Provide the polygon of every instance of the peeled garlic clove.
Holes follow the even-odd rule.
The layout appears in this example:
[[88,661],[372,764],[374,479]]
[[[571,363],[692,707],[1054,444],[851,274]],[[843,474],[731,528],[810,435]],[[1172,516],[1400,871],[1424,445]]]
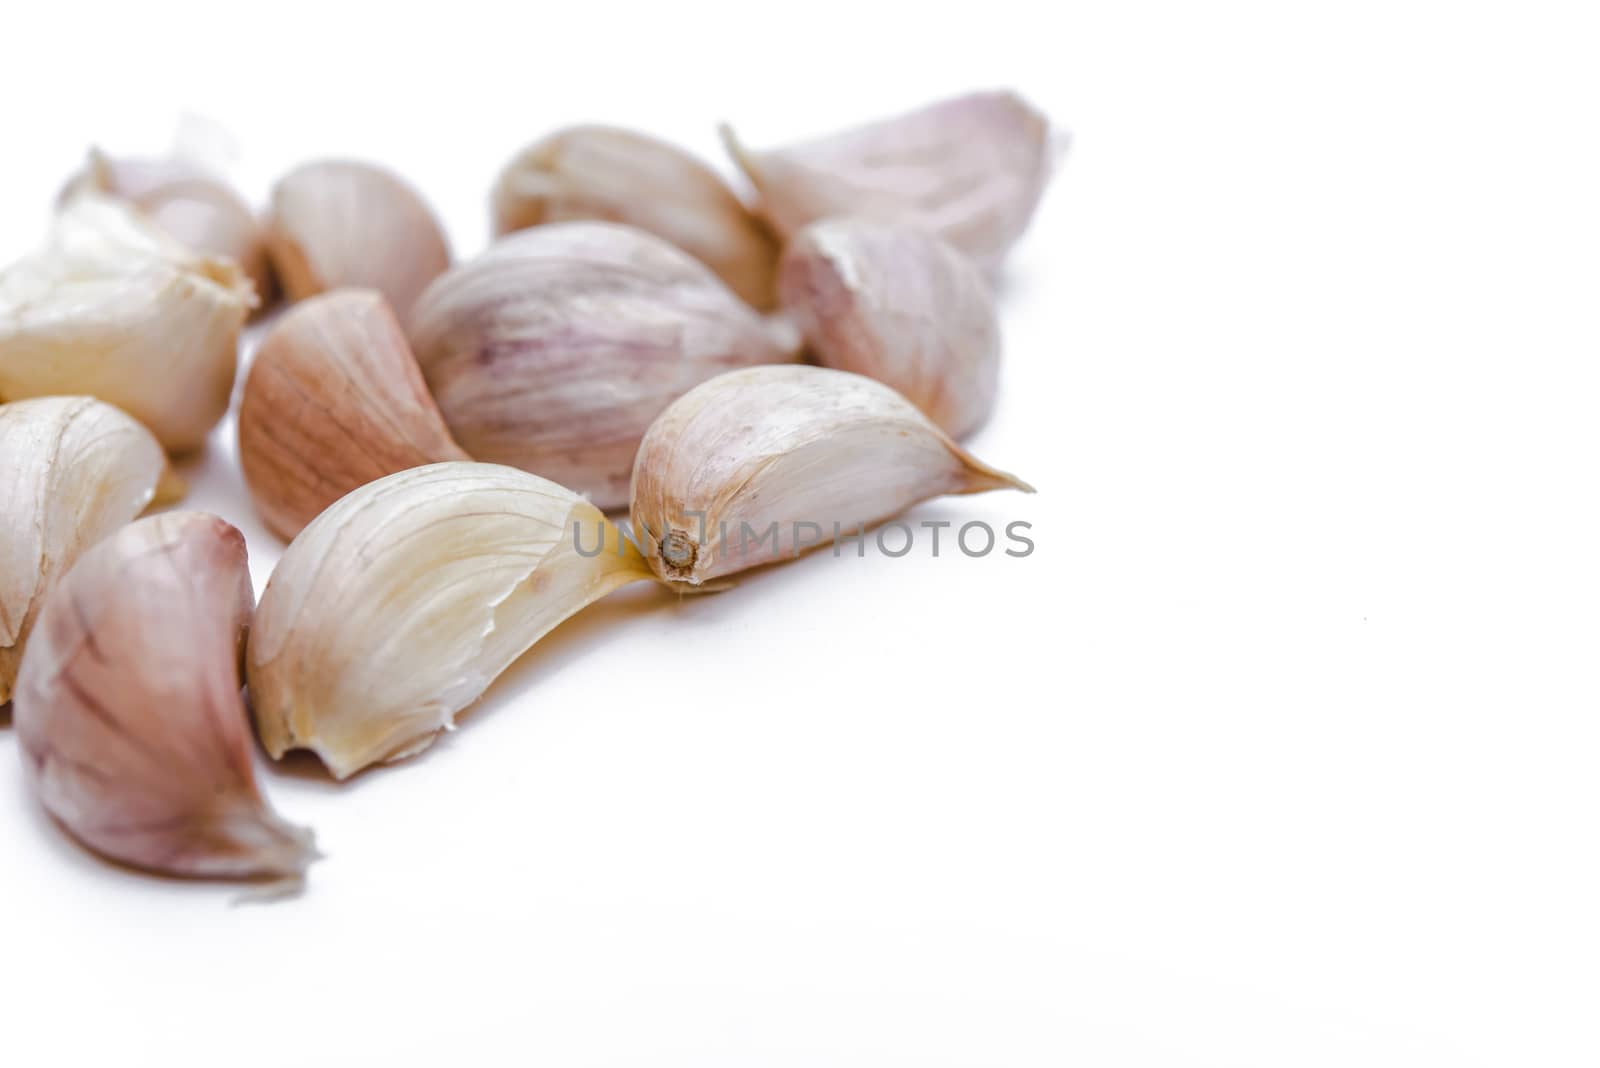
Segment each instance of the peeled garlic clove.
[[115,159],[93,148],[83,170],[69,182],[61,197],[63,203],[87,189],[129,202],[173,238],[199,254],[233,259],[250,280],[262,305],[268,304],[276,289],[267,252],[264,228],[244,200],[221,179],[202,168],[178,158],[152,159]]
[[263,595],[248,649],[248,677],[259,737],[274,758],[298,747],[315,751],[332,773],[341,779],[379,761],[396,760],[422,750],[512,662],[561,621],[623,584],[652,576],[641,555],[596,508],[565,488],[518,470],[490,464],[451,462],[408,470],[369,484],[344,497],[307,526],[283,555]]
[[634,454],[647,426],[671,401],[707,378],[733,368],[796,359],[798,339],[783,337],[729,291],[704,265],[661,239],[631,227],[595,221],[545,225],[514,234],[441,277],[420,299],[410,319],[410,338],[428,384],[457,442],[476,459],[518,466],[588,495],[601,509],[625,506]]
[[85,553],[57,585],[46,602],[22,665],[14,702],[14,720],[30,781],[47,810],[81,841],[107,857],[147,870],[190,877],[299,879],[314,856],[310,834],[283,821],[264,801],[255,784],[248,716],[240,696],[241,654],[254,603],[243,536],[220,518],[200,513],[168,513],[132,523]]
[[1032,492],[1032,487],[973,458],[893,389],[859,375],[818,367],[758,367],[725,374],[701,385],[673,404],[652,426],[640,447],[632,485],[632,521],[652,568],[664,582],[689,586],[784,558],[888,518],[925,499],[948,494],[966,494],[1010,487]]
[[255,300],[250,283],[233,261],[206,258],[188,250],[122,202],[87,191],[71,199],[57,216],[47,247],[0,273],[0,400],[63,394],[87,394],[116,405],[148,427],[169,452],[197,448],[226,410],[234,378],[239,331]]
[[150,432],[118,409],[88,397],[45,397],[0,405],[0,706],[9,701],[18,668],[39,611],[51,587],[83,551],[139,515],[156,498],[169,471],[166,456]]
[[773,279],[778,250],[775,240],[714,171],[678,147],[638,133],[602,126],[578,126],[559,131],[524,150],[503,169],[493,195],[494,226],[499,235],[542,224],[578,220],[603,220],[631,225],[659,236],[708,265],[742,300],[763,311],[774,304]]
[[399,314],[405,314],[425,287],[449,266],[450,254],[440,223],[418,193],[399,177],[375,165],[355,161],[331,160],[303,164],[279,181],[272,192],[268,237],[272,261],[289,299],[296,301],[333,288],[362,287],[379,290]]
[[1049,121],[1014,92],[999,91],[976,93],[939,102],[902,115],[796,145],[768,151],[749,151],[724,127],[726,145],[759,192],[761,212],[785,239],[814,219],[855,214],[914,222],[932,230],[991,273],[1026,228],[1048,181],[1052,154]]
[[949,434],[958,438],[981,426],[992,408],[998,379],[1000,331],[987,281],[972,263],[945,242],[913,225],[846,218],[818,222],[802,230],[785,250],[780,272],[780,295],[784,309],[798,324],[821,365],[868,376],[895,388]]
[[273,326],[256,351],[247,377],[238,414],[239,452],[245,478],[259,511],[275,533],[289,540],[322,511],[350,491],[386,475],[435,462],[471,459],[454,443],[427,388],[401,328],[383,297],[374,290],[337,290],[294,305]]

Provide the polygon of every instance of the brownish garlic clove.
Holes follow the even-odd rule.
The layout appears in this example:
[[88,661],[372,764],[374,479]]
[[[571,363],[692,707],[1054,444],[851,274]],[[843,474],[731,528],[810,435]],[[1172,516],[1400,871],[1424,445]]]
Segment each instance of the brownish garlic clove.
[[774,306],[773,280],[778,248],[774,238],[712,169],[678,147],[646,135],[612,127],[589,125],[562,129],[520,152],[502,171],[493,194],[493,222],[497,236],[549,222],[599,220],[626,224],[653,233],[705,263],[743,300],[762,311]]
[[895,388],[951,436],[961,438],[981,425],[989,415],[996,394],[1000,349],[1000,330],[988,283],[975,266],[945,242],[914,225],[843,217],[815,223],[800,231],[785,251],[780,270],[780,295],[784,311],[798,324],[819,364],[864,375]]
[[171,472],[165,454],[151,433],[117,408],[89,397],[44,397],[0,405],[0,706],[8,702],[30,634],[51,586],[85,550],[140,514],[149,504],[182,494],[181,484]]
[[254,601],[242,534],[214,515],[170,512],[133,523],[85,553],[50,593],[23,661],[14,702],[14,720],[30,783],[47,810],[82,843],[113,860],[153,872],[190,877],[299,881],[315,854],[310,833],[284,822],[263,799],[256,785],[248,715],[240,695],[242,658]]
[[450,265],[447,240],[433,212],[412,187],[386,169],[358,161],[327,160],[303,164],[280,180],[273,190],[267,237],[273,263],[289,300],[299,300],[333,288],[364,287],[380,291],[399,315],[405,315],[424,288]]
[[273,531],[288,541],[332,503],[356,488],[395,472],[436,462],[470,459],[450,436],[400,326],[381,293],[347,288],[313,297],[290,308],[262,340],[249,369],[238,413],[239,454],[246,481],[258,509]]
[[754,367],[717,376],[681,397],[656,420],[640,445],[632,482],[632,524],[653,570],[662,581],[683,588],[702,587],[710,580],[794,556],[891,517],[918,502],[937,496],[1011,488],[1033,492],[1025,482],[976,460],[890,387],[858,375],[817,366]]
[[727,147],[757,189],[761,213],[786,240],[807,223],[832,216],[856,215],[916,222],[936,233],[992,274],[1027,226],[1048,181],[1054,154],[1048,120],[1013,91],[978,92],[935,103],[902,115],[791,146],[759,152],[746,149],[727,126],[722,131]]
[[706,266],[659,238],[634,228],[597,221],[545,225],[514,234],[444,275],[418,300],[408,331],[426,380],[457,442],[477,460],[511,465],[568,486],[605,510],[625,506],[635,452],[647,427],[670,402],[697,384],[730,368],[796,360],[799,342],[792,329],[777,330],[736,297]]
[[63,202],[87,189],[128,202],[180,243],[201,254],[233,259],[253,284],[258,300],[257,311],[265,310],[277,293],[268,253],[265,230],[255,214],[235,190],[217,176],[196,165],[176,157],[155,159],[115,158],[92,148],[83,169],[67,183],[60,198]]

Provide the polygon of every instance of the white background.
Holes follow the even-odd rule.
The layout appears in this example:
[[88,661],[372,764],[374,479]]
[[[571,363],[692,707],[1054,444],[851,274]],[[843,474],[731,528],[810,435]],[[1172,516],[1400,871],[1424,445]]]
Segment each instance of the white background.
[[[262,779],[281,812],[315,826],[327,855],[298,901],[234,909],[232,890],[135,876],[95,861],[49,824],[23,789],[13,733],[0,729],[0,1061],[6,1064],[925,1065],[1593,1065],[1600,1057],[1600,866],[1596,853],[1600,606],[1600,120],[1593,4],[1487,3],[724,4],[440,5],[12,5],[0,28],[0,251],[10,260],[41,237],[53,193],[91,140],[123,152],[164,149],[185,111],[216,120],[236,143],[233,175],[254,199],[299,159],[332,152],[385,160],[427,192],[465,255],[487,238],[485,196],[499,164],[525,142],[568,121],[607,120],[652,130],[719,160],[712,124],[727,117],[757,146],[829,129],[976,86],[1015,84],[1075,134],[1071,154],[1013,264],[1002,307],[1008,345],[1000,409],[972,448],[1041,490],[927,504],[910,518],[1034,523],[1032,558],[805,559],[707,599],[624,591],[551,635],[425,758],[337,787],[305,762]],[[244,528],[261,582],[279,551],[241,495],[228,424],[221,427],[189,498]]]

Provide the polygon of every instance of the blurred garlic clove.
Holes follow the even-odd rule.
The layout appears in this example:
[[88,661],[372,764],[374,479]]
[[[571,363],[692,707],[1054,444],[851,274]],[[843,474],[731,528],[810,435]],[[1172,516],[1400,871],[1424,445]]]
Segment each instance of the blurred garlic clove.
[[577,126],[554,133],[521,152],[502,171],[493,195],[494,227],[498,236],[537,225],[564,221],[597,220],[627,224],[659,236],[707,265],[741,298],[757,309],[768,310],[774,305],[773,280],[778,251],[776,241],[717,174],[699,160],[670,143],[630,131],[602,126]]
[[892,388],[855,374],[803,365],[746,369],[719,376],[681,397],[652,425],[639,450],[632,486],[632,522],[652,568],[664,582],[689,586],[785,558],[884,520],[929,497],[1011,488],[1032,492],[1032,487],[973,458]]
[[404,315],[427,285],[450,266],[447,240],[433,212],[413,188],[391,172],[367,162],[328,160],[303,164],[280,180],[273,189],[267,237],[273,264],[289,300],[299,300],[327,290],[346,287],[372,288],[381,292],[398,314]]
[[312,749],[341,780],[377,762],[398,760],[422,751],[516,659],[557,624],[623,584],[652,577],[643,557],[595,507],[565,488],[524,472],[496,465],[455,462],[410,469],[369,484],[344,497],[307,526],[284,553],[263,595],[248,649],[248,678],[259,737],[272,757],[297,748]]
[[15,725],[31,783],[47,810],[81,841],[104,856],[143,869],[178,876],[299,881],[315,854],[310,833],[283,821],[262,798],[255,781],[248,715],[241,698],[241,658],[254,603],[243,536],[222,519],[201,513],[167,513],[132,523],[85,553],[49,595],[23,662],[14,702]]
[[82,171],[69,181],[60,198],[61,204],[87,190],[124,200],[134,206],[166,233],[198,254],[233,259],[253,284],[262,308],[270,303],[277,290],[267,251],[265,230],[250,207],[226,182],[203,168],[179,158],[147,159],[114,159],[93,148]]
[[865,375],[895,388],[953,437],[962,437],[981,425],[990,413],[996,392],[1000,350],[1000,331],[987,280],[972,263],[942,240],[912,225],[855,218],[842,218],[815,223],[800,231],[785,251],[780,270],[780,295],[784,311],[799,325],[816,359],[824,366]]
[[86,394],[114,404],[148,427],[169,452],[197,448],[226,411],[235,373],[240,329],[255,300],[250,283],[233,261],[205,258],[188,250],[122,202],[87,191],[72,198],[57,215],[47,246],[0,273],[0,401],[48,395]]
[[271,529],[285,539],[292,539],[305,525],[346,493],[388,474],[436,462],[471,459],[454,443],[428,390],[402,330],[384,298],[374,290],[335,290],[294,305],[276,322],[258,347],[247,376],[238,413],[239,455],[246,480],[257,507]]
[[650,422],[676,397],[723,370],[798,358],[798,337],[785,336],[734,296],[707,267],[665,241],[635,228],[599,222],[572,222],[542,226],[514,234],[441,277],[420,299],[410,319],[410,338],[428,384],[457,442],[476,459],[521,467],[587,495],[603,510],[625,506],[635,451]]
[[135,518],[160,496],[177,487],[163,450],[149,431],[116,408],[88,397],[45,397],[0,405],[0,706],[9,700],[28,638],[50,588],[85,550]]
[[727,147],[757,189],[761,214],[787,239],[807,223],[830,216],[857,215],[913,222],[932,230],[991,274],[1027,226],[1048,181],[1054,154],[1048,120],[1013,91],[978,92],[935,103],[905,114],[799,144],[767,151],[750,151],[741,145],[730,128],[721,130]]

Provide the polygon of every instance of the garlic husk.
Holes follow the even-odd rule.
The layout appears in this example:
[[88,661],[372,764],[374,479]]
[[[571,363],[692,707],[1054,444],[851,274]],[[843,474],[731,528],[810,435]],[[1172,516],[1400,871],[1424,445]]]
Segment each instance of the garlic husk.
[[251,284],[232,260],[207,258],[190,251],[124,203],[86,191],[72,198],[57,215],[47,246],[0,273],[0,401],[50,395],[87,394],[116,405],[150,429],[168,451],[180,452],[197,448],[227,408],[236,368],[239,331],[255,300]]
[[820,221],[802,230],[785,250],[780,272],[780,294],[785,312],[798,324],[819,364],[864,375],[893,387],[954,438],[964,437],[983,423],[993,407],[999,370],[1000,329],[987,280],[967,258],[938,238],[914,225],[855,218]]
[[248,649],[248,678],[259,737],[274,758],[296,748],[313,750],[336,777],[343,779],[367,766],[412,755],[425,748],[519,656],[564,619],[621,585],[652,576],[642,556],[596,508],[563,487],[512,468],[452,461],[397,473],[354,491],[320,515],[288,546],[263,595]]
[[670,402],[705,379],[734,368],[797,359],[798,337],[763,319],[734,295],[706,266],[658,237],[635,228],[600,222],[570,222],[541,226],[511,235],[440,278],[418,301],[408,331],[426,380],[458,444],[477,460],[513,465],[586,494],[601,509],[625,507],[634,455],[646,428]]
[[377,165],[351,160],[322,160],[301,165],[280,180],[273,188],[267,230],[272,262],[289,300],[299,300],[337,287],[373,288],[382,293],[399,315],[404,315],[424,288],[450,265],[449,246],[438,220],[417,191],[399,177]]
[[233,259],[252,283],[262,308],[269,303],[277,290],[268,255],[264,227],[242,197],[216,174],[180,158],[114,158],[98,149],[91,149],[83,169],[69,181],[61,196],[62,203],[87,190],[127,201],[172,237],[198,254]]
[[248,715],[241,700],[241,654],[254,603],[243,535],[216,516],[182,511],[136,521],[87,551],[50,593],[24,658],[14,701],[14,720],[30,781],[47,810],[77,838],[106,857],[146,870],[188,877],[298,880],[315,855],[310,833],[283,821],[262,798],[255,781]]
[[652,137],[613,127],[590,125],[567,128],[550,135],[519,153],[502,171],[493,194],[494,227],[498,236],[537,225],[564,221],[595,220],[623,223],[656,234],[707,265],[740,297],[758,310],[774,307],[774,271],[779,249],[773,237],[713,170],[682,149]]
[[428,390],[402,330],[386,300],[376,290],[336,290],[295,304],[274,324],[257,349],[245,381],[238,414],[239,455],[245,478],[259,512],[273,531],[288,540],[344,494],[388,474],[437,462],[471,459],[452,439]]
[[146,429],[118,409],[89,397],[45,397],[0,404],[0,706],[8,702],[28,638],[50,587],[86,549],[136,517],[155,500],[182,494],[160,445]]
[[755,152],[743,146],[728,126],[722,129],[725,144],[759,193],[758,211],[786,239],[811,221],[834,216],[856,215],[913,222],[932,230],[992,274],[1027,226],[1047,184],[1054,156],[1049,121],[1016,93],[991,90],[944,100],[901,115],[787,147]]
[[932,497],[1009,488],[1032,492],[1031,486],[974,458],[893,389],[857,374],[802,365],[740,370],[713,379],[680,398],[652,425],[639,450],[632,486],[632,525],[654,571],[665,583],[686,587],[785,558],[872,525]]

